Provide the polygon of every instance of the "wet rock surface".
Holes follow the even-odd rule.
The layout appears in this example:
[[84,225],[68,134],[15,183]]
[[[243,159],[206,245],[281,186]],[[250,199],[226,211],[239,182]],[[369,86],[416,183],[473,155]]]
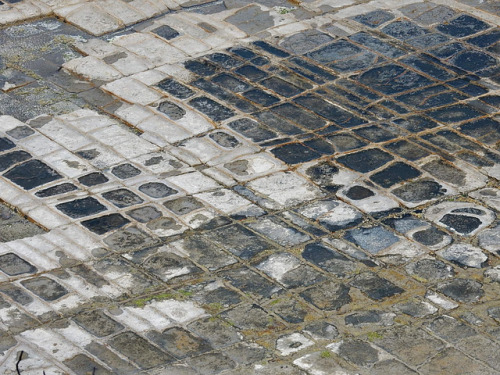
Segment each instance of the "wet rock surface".
[[499,110],[500,7],[493,1],[334,2],[269,0],[245,1],[179,0],[167,1],[0,1],[0,372],[40,374],[358,374],[499,374],[500,221],[500,133]]

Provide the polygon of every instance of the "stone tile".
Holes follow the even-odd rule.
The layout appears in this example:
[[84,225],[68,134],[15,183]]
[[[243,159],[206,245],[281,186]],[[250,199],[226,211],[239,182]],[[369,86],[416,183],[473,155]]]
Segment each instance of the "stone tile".
[[488,278],[493,281],[499,282],[500,280],[500,267],[496,266],[498,267],[494,267],[486,271],[485,271],[484,275],[487,279]]
[[448,373],[461,373],[464,371],[470,372],[472,374],[494,374],[494,371],[481,364],[478,363],[468,357],[463,355],[463,353],[453,348],[447,348],[438,354],[428,363],[422,366],[422,370],[429,374],[437,374],[444,371]]
[[282,337],[277,340],[276,344],[276,348],[282,356],[287,356],[304,349],[314,344],[314,342],[310,340],[303,335],[299,333],[293,333],[293,334]]
[[480,268],[484,266],[484,263],[488,261],[488,257],[478,248],[471,246],[467,244],[455,244],[447,248],[439,251],[438,253],[442,258],[460,265],[463,267],[467,267]]
[[378,149],[373,148],[344,156],[338,158],[337,160],[344,165],[356,171],[364,173],[374,170],[380,167],[393,159],[391,155],[382,151]]
[[497,240],[498,238],[498,231],[499,227],[500,226],[496,225],[490,229],[482,231],[478,236],[479,242],[480,247],[485,249],[493,253],[498,252],[499,244]]
[[[353,366],[345,363],[339,363],[340,361],[328,349],[320,352],[319,351],[307,354],[294,360],[293,363],[300,368],[307,371],[310,373],[327,374],[332,371],[333,371],[350,375],[357,373],[357,369]],[[287,372],[283,372],[283,374],[288,374]]]
[[412,182],[405,183],[404,185],[391,191],[396,197],[404,201],[406,205],[412,206],[416,206],[425,202],[444,196],[448,191],[446,187],[435,181],[427,179],[423,179]]
[[375,375],[380,375],[390,373],[397,373],[403,375],[415,375],[418,373],[411,369],[402,363],[398,361],[394,360],[385,360],[377,363],[372,367],[371,372]]
[[321,236],[326,234],[327,232],[316,225],[314,225],[310,223],[297,214],[293,213],[289,211],[287,211],[280,215],[286,219],[290,221],[290,222],[306,231],[308,233],[317,236]]
[[31,155],[28,153],[24,151],[11,151],[13,152],[6,153],[2,155],[0,155],[0,170],[4,171],[18,163],[31,159]]
[[0,139],[0,151],[4,151],[9,150],[15,147],[15,144],[7,138],[3,137],[1,138]]
[[1,349],[3,353],[4,352],[12,347],[16,345],[17,341],[11,336],[2,331],[1,333],[1,337],[2,339],[0,342],[2,342],[1,346],[0,347],[0,351]]
[[[466,189],[470,189],[468,185],[469,179],[465,170],[461,170],[443,161],[439,160],[434,160],[421,167],[425,170],[430,173],[434,176],[445,182],[458,186],[465,185],[464,188]],[[482,187],[481,176],[478,175],[475,183],[479,183],[478,187]]]
[[16,221],[12,222],[0,223],[0,242],[8,242],[23,238],[30,237],[42,234],[46,231],[32,222],[18,216]]
[[302,323],[311,318],[315,315],[313,311],[304,304],[298,302],[294,300],[283,300],[278,298],[272,302],[272,311],[287,323],[294,324]]
[[15,335],[28,330],[34,330],[37,325],[38,327],[39,322],[30,316],[21,312],[21,311],[15,308],[12,308],[7,311],[9,315],[8,319],[2,318],[4,323],[12,334]]
[[394,313],[385,313],[375,310],[367,310],[358,312],[348,315],[344,319],[346,325],[350,325],[356,327],[360,327],[376,325],[385,326],[392,326],[395,315]]
[[400,132],[398,129],[390,125],[381,124],[383,125],[381,127],[373,125],[359,128],[354,130],[354,133],[370,141],[375,143],[384,142],[395,138],[395,135]]
[[361,222],[362,218],[361,214],[356,210],[340,201],[330,201],[322,200],[305,206],[297,211],[307,218],[317,220],[320,224],[328,229],[328,230],[333,231],[340,229],[344,229],[355,226]]
[[437,26],[438,30],[446,34],[450,35],[454,37],[462,37],[471,35],[488,28],[488,24],[474,17],[464,14],[462,14],[452,20]]
[[278,158],[284,162],[288,164],[295,164],[307,162],[319,158],[320,154],[300,143],[294,143],[278,147],[272,150],[272,153]]
[[[499,9],[493,1],[463,0],[459,3],[400,2],[310,1],[292,5],[280,0],[210,2],[206,0],[134,0],[130,2],[60,1],[30,3],[6,0],[1,23],[17,22],[0,32],[0,112],[14,115],[0,117],[0,169],[3,175],[0,211],[0,322],[9,335],[0,330],[0,346],[6,368],[14,368],[20,349],[30,354],[20,363],[25,372],[57,372],[57,362],[73,373],[244,374],[470,373],[490,374],[498,367],[496,286],[498,281],[495,178],[500,177],[496,88],[500,75],[495,67],[500,37],[493,18]],[[60,17],[26,21],[52,12]],[[70,23],[96,34],[109,33],[96,39]],[[98,108],[109,115],[99,115],[87,106]]]
[[452,310],[457,308],[458,304],[454,302],[450,299],[438,294],[431,291],[429,291],[425,294],[425,298],[427,299],[436,305],[446,310]]
[[224,354],[215,352],[211,353],[204,354],[200,356],[188,359],[187,362],[193,367],[201,374],[208,375],[217,374],[223,371],[232,369],[236,367],[236,363]]
[[137,364],[143,369],[148,369],[174,361],[174,358],[156,348],[147,341],[133,332],[127,331],[114,336],[110,341],[111,346]]
[[365,121],[360,117],[339,107],[333,105],[317,96],[310,94],[306,94],[305,96],[301,96],[295,99],[294,102],[304,107],[342,127],[348,128],[363,124]]
[[283,246],[296,246],[311,239],[308,235],[297,230],[274,218],[266,218],[247,225],[251,229]]
[[315,286],[304,291],[300,294],[305,300],[320,309],[330,311],[339,309],[343,306],[351,302],[351,298],[349,294],[350,288],[343,284],[330,281]]
[[321,162],[311,165],[306,165],[305,171],[303,173],[308,177],[316,184],[326,191],[331,192],[335,192],[343,185],[348,183],[357,177],[356,173],[341,169],[335,164],[328,162]]
[[260,362],[266,357],[267,351],[262,347],[256,344],[251,343],[249,344],[243,343],[239,343],[225,351],[225,354],[229,357],[234,361],[240,365],[247,365],[253,363]]
[[[273,112],[291,121],[296,123],[307,130],[313,130],[321,128],[325,126],[326,122],[318,116],[316,116],[304,110],[297,106],[290,103],[284,103],[286,104],[281,104],[272,108]],[[307,85],[306,88],[310,88]]]
[[96,311],[85,312],[78,315],[74,318],[75,322],[80,325],[87,330],[92,334],[98,337],[104,337],[118,332],[124,328],[121,324],[115,321],[104,313],[103,311],[95,310]]
[[394,200],[382,194],[378,189],[370,188],[364,184],[354,184],[341,189],[337,192],[337,196],[344,200],[348,201],[350,204],[375,217],[385,216],[383,214],[391,213],[399,211],[399,204]]
[[[269,110],[264,110],[256,113],[254,115],[258,120],[271,129],[275,130],[283,135],[288,135],[288,136],[301,134],[304,131],[292,123],[276,115]],[[270,146],[274,144],[274,142],[270,142]]]
[[435,355],[436,352],[445,347],[444,343],[434,338],[421,330],[409,327],[398,327],[388,331],[379,332],[381,337],[378,337],[373,340],[373,343],[399,358],[403,362],[413,366],[417,366],[423,363],[431,357]]
[[303,54],[318,47],[331,41],[332,37],[327,34],[320,32],[317,30],[306,30],[306,31],[295,34],[284,39],[280,44],[280,46],[296,54]]
[[194,294],[192,299],[198,302],[211,311],[216,311],[236,305],[242,301],[241,295],[232,289],[225,287],[222,282],[216,281],[197,285],[199,286],[190,288]]
[[261,307],[255,304],[252,305],[241,305],[225,312],[221,314],[221,317],[232,325],[240,329],[247,331],[247,330],[264,331],[270,329],[274,329],[277,333],[285,327],[276,321],[268,312]]
[[56,195],[64,194],[71,191],[78,190],[78,188],[74,185],[70,183],[61,183],[63,184],[53,186],[45,189],[43,189],[34,194],[36,195],[36,196],[44,198]]
[[456,104],[451,106],[450,106],[428,112],[428,115],[435,120],[449,124],[458,123],[467,120],[471,120],[475,118],[483,116],[483,112],[479,111],[472,107],[464,104]]
[[177,327],[167,329],[161,333],[153,331],[148,334],[148,337],[155,343],[163,349],[177,358],[184,358],[198,355],[212,349],[206,340],[197,337],[185,330]]
[[316,340],[331,340],[337,337],[339,333],[337,329],[334,325],[327,322],[317,321],[307,325],[304,330],[305,332]]
[[127,361],[123,359],[109,349],[109,348],[94,341],[84,348],[116,372],[125,373],[132,373],[139,370],[134,366]]
[[307,286],[315,284],[323,280],[324,278],[321,274],[310,267],[305,265],[302,265],[299,260],[290,254],[282,252],[284,253],[275,253],[264,260],[255,267],[287,287],[291,288]]
[[189,104],[194,108],[207,116],[214,121],[221,121],[226,120],[234,116],[234,112],[230,109],[216,102],[209,98],[205,97],[199,97],[189,101]]
[[111,214],[92,219],[83,221],[82,225],[88,229],[93,232],[101,235],[113,230],[118,229],[130,222],[130,221],[119,214]]
[[480,200],[487,204],[489,206],[494,208],[498,210],[500,207],[500,201],[498,200],[500,197],[500,191],[496,189],[489,188],[485,188],[474,192],[469,195],[473,197]]
[[211,243],[206,239],[200,236],[191,236],[193,237],[186,238],[181,241],[172,244],[174,247],[179,248],[190,255],[188,256],[197,263],[202,265],[212,271],[214,271],[237,262],[236,258],[229,255],[216,246]]
[[173,195],[178,193],[178,191],[162,183],[156,182],[150,182],[139,186],[139,190],[145,194],[153,198],[164,198],[168,196]]
[[278,135],[277,134],[256,122],[250,119],[243,118],[234,121],[228,124],[230,128],[240,133],[244,136],[251,139],[256,142],[259,142],[274,138]]
[[58,283],[52,279],[44,276],[40,276],[35,278],[26,280],[21,282],[26,288],[41,298],[46,301],[54,301],[62,297],[68,293],[68,290]]
[[65,214],[72,218],[79,218],[96,214],[107,210],[108,209],[104,206],[96,199],[91,197],[80,199],[59,204],[56,207]]
[[132,165],[127,163],[128,164],[123,164],[112,168],[111,173],[117,177],[121,179],[125,179],[134,177],[140,174],[142,172],[141,171]]
[[476,331],[470,327],[451,317],[447,316],[443,316],[437,318],[431,322],[427,325],[428,329],[441,338],[447,341],[452,343],[456,343],[462,340],[477,335]]
[[159,253],[148,258],[142,265],[145,270],[158,277],[163,281],[167,282],[173,279],[182,280],[197,278],[203,271],[189,260],[172,253]]
[[236,329],[231,325],[219,319],[208,318],[208,319],[199,320],[189,324],[188,328],[199,335],[207,339],[214,348],[220,348],[229,346],[240,341],[241,337]]
[[219,276],[230,283],[234,287],[239,289],[243,292],[253,295],[257,297],[270,298],[274,295],[281,292],[282,288],[277,285],[270,282],[261,276],[247,268],[239,268],[220,272]]
[[156,243],[156,240],[148,234],[134,227],[131,227],[118,231],[108,236],[104,240],[104,242],[111,250],[127,252],[133,250],[144,247],[149,247]]
[[389,35],[393,37],[401,40],[405,40],[413,38],[424,34],[425,30],[417,25],[413,23],[408,21],[403,20],[401,21],[396,21],[384,27],[382,31]]
[[176,30],[171,27],[167,25],[163,25],[161,26],[156,28],[151,31],[164,39],[168,40],[172,39],[180,35]]
[[338,277],[346,277],[347,275],[355,273],[358,269],[358,265],[339,252],[320,243],[315,243],[313,244],[307,244],[302,254],[303,258],[326,271],[333,274]]
[[350,36],[350,39],[365,46],[386,56],[390,58],[396,58],[405,55],[405,50],[392,44],[383,41],[367,33],[361,32]]
[[111,66],[109,66],[103,61],[92,56],[82,57],[82,58],[69,61],[64,64],[64,67],[68,70],[82,76],[87,79],[92,81],[109,82],[121,78],[122,74],[118,70]]
[[102,184],[109,181],[109,179],[103,174],[98,172],[94,172],[83,176],[79,178],[78,179],[79,182],[86,186],[93,186],[97,185]]
[[339,40],[341,41],[336,41],[322,48],[310,53],[306,54],[306,56],[320,63],[327,63],[333,60],[340,60],[348,58],[353,56],[363,51],[358,47],[350,42],[343,40]]
[[6,284],[0,287],[0,291],[9,297],[13,300],[21,305],[26,305],[32,302],[33,302],[33,297],[32,297],[22,288],[12,284]]
[[499,35],[497,30],[492,30],[481,34],[481,35],[468,39],[468,42],[479,47],[485,47],[489,46],[493,44],[499,40]]
[[378,10],[370,12],[364,14],[353,17],[354,20],[372,28],[375,28],[393,19],[394,19],[394,15],[389,12],[381,10]]
[[479,359],[485,362],[493,368],[496,368],[498,365],[498,344],[494,341],[482,336],[467,338],[461,346],[461,348],[469,353],[474,357]]
[[258,254],[273,247],[263,239],[249,230],[239,225],[233,225],[217,229],[207,234],[208,238],[235,255],[244,259],[249,259]]
[[377,349],[376,349],[368,343],[360,340],[348,340],[328,345],[327,347],[332,350],[340,356],[352,363],[356,365],[364,367],[368,367],[373,364],[379,361],[379,353]]
[[186,114],[186,110],[174,103],[169,101],[163,101],[158,105],[157,109],[161,112],[168,116],[170,119],[175,120],[179,120],[185,116]]
[[442,22],[446,21],[452,18],[456,15],[456,12],[452,9],[446,6],[439,5],[421,14],[417,17],[415,19],[418,23],[426,25]]
[[459,203],[445,202],[434,206],[426,212],[426,217],[433,221],[437,224],[461,235],[473,235],[483,228],[491,224],[493,220],[493,216],[491,211],[481,206],[468,203]]
[[118,189],[101,194],[104,198],[119,208],[123,208],[142,203],[143,199],[129,190],[127,189]]
[[15,276],[27,273],[37,273],[37,268],[28,262],[17,255],[13,253],[7,253],[0,256],[0,270],[6,274],[10,276]]
[[164,202],[164,206],[173,212],[178,215],[182,215],[187,214],[193,211],[204,207],[202,203],[198,200],[192,197],[182,197],[177,199]]
[[264,41],[260,40],[258,41],[254,41],[252,44],[260,49],[261,49],[269,54],[282,58],[290,56],[291,55],[287,52]]
[[423,76],[412,71],[407,70],[398,65],[389,64],[382,67],[372,69],[360,75],[359,82],[386,95],[390,95],[413,89],[428,86],[433,82]]
[[254,103],[264,107],[268,107],[279,102],[279,98],[265,91],[258,89],[253,89],[255,90],[250,90],[243,93],[242,95]]
[[125,77],[107,84],[103,88],[117,97],[124,99],[129,102],[143,105],[147,105],[157,101],[162,98],[160,94],[138,81],[129,77]]
[[193,194],[212,189],[219,187],[219,185],[212,179],[206,176],[199,172],[193,172],[168,178],[167,181],[187,191],[188,193]]
[[233,136],[232,135],[225,132],[220,131],[218,132],[213,132],[208,136],[218,144],[223,147],[232,149],[240,145],[240,142]]
[[88,281],[91,284],[97,287],[102,287],[110,284],[109,283],[109,282],[100,275],[98,274],[88,266],[82,265],[77,265],[79,266],[72,267],[71,270],[72,272]]
[[184,85],[170,78],[168,78],[158,83],[158,87],[164,91],[165,91],[180,99],[185,99],[190,97],[195,94],[191,89]]
[[98,364],[90,358],[82,354],[80,354],[70,359],[65,361],[64,360],[64,364],[74,371],[77,374],[82,375],[87,373],[91,371],[97,374],[112,374],[110,372],[100,365]]
[[420,176],[421,172],[415,168],[405,163],[400,162],[396,162],[383,170],[372,175],[370,179],[381,186],[387,188],[407,180],[413,179]]
[[251,202],[245,199],[239,195],[230,190],[222,189],[212,192],[197,194],[196,197],[209,204],[216,209],[226,215],[230,214],[237,215],[238,211],[243,211],[252,207]]
[[207,57],[211,61],[216,64],[221,66],[222,68],[229,69],[241,66],[243,63],[241,60],[230,55],[223,53],[216,52],[205,57]]
[[428,281],[432,281],[443,280],[454,276],[455,272],[451,266],[441,261],[434,259],[422,259],[410,264],[406,267],[407,272],[417,278]]
[[[428,33],[412,39],[406,42],[418,48],[426,48],[437,45],[442,44],[450,40],[450,38],[440,33]],[[445,18],[447,14],[442,14],[443,18]],[[428,22],[427,20],[423,22]]]
[[[256,5],[250,5],[239,10],[231,16],[224,20],[236,26],[243,31],[249,34],[255,33],[274,25],[273,18],[268,14],[270,12],[262,11],[260,7]],[[252,22],[248,21],[252,19]]]
[[375,274],[370,272],[366,272],[354,277],[350,284],[354,287],[358,288],[370,298],[376,300],[381,300],[385,298],[400,294],[404,292],[404,290],[386,279],[382,278]]
[[469,279],[460,278],[456,278],[451,280],[440,283],[437,287],[437,290],[456,301],[460,302],[469,303],[475,302],[484,296],[484,292],[482,286],[479,282]]
[[365,250],[373,254],[376,254],[394,244],[398,242],[399,238],[389,231],[381,226],[374,226],[376,227],[353,229],[346,232],[345,238],[351,242],[359,246]]
[[480,52],[472,51],[467,52],[463,52],[459,54],[453,58],[453,64],[459,68],[469,72],[476,72],[480,70],[488,68],[495,65],[497,60],[492,56],[488,54]]
[[31,160],[10,169],[8,172],[4,173],[4,177],[5,177],[27,190],[31,189],[62,178],[62,176],[44,163],[38,160]]
[[489,317],[493,318],[493,319],[498,321],[499,317],[500,317],[499,312],[500,314],[500,309],[497,307],[492,307],[487,310],[487,312]]

